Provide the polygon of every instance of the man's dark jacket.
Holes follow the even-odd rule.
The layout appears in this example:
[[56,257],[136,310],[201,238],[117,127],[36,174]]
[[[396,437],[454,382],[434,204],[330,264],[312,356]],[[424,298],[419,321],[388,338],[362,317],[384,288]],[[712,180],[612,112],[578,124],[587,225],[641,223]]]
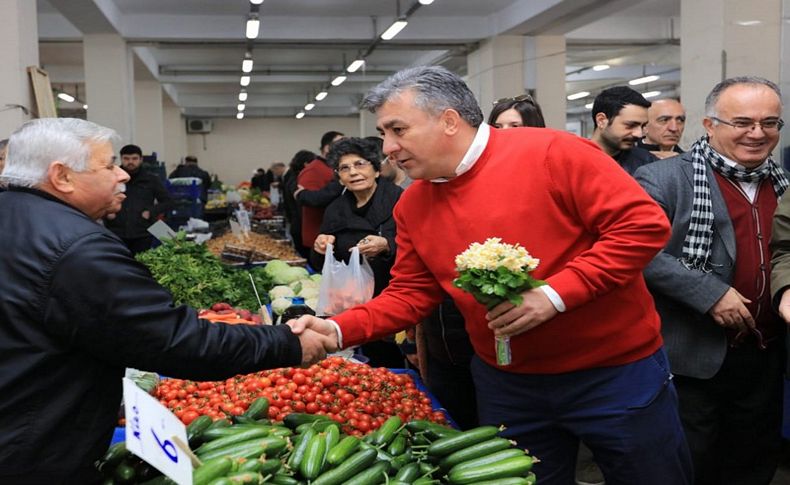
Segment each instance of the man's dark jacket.
[[[156,220],[157,216],[168,211],[173,205],[173,199],[158,177],[153,174],[138,169],[134,174],[130,174],[130,179],[126,184],[126,198],[123,202],[122,207],[113,219],[105,219],[105,226],[121,238],[126,239],[146,237],[150,235],[147,230]],[[143,218],[142,213],[148,210],[150,214],[148,219]]]
[[202,380],[216,380],[269,367],[298,365],[301,361],[301,344],[287,326],[253,326],[213,324],[197,318],[196,311],[185,306],[174,306],[170,294],[155,282],[147,268],[134,260],[117,236],[72,207],[43,192],[15,188],[0,195],[0,296],[0,483],[38,484],[91,483],[97,479],[92,463],[108,448],[121,400],[124,368],[132,367],[174,377]]
[[212,182],[210,174],[206,171],[202,169],[195,163],[187,163],[180,165],[174,170],[170,174],[168,178],[180,178],[191,177],[201,179],[201,199],[204,204],[207,202],[207,194]]
[[633,176],[635,171],[642,166],[643,166],[658,160],[657,157],[648,151],[638,147],[635,147],[631,149],[619,152],[614,158],[620,166]]

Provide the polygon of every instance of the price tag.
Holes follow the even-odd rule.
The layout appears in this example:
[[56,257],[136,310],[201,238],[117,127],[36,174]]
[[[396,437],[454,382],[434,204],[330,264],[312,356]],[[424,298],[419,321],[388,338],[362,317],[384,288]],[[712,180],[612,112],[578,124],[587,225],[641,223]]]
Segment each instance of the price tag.
[[239,210],[235,211],[237,219],[241,227],[245,234],[249,233],[251,229],[251,225],[249,217],[249,214],[240,203]]
[[237,240],[241,242],[242,240],[242,231],[241,227],[236,221],[230,220],[230,225],[231,231],[234,236]]
[[192,464],[186,451],[182,448],[187,441],[186,428],[180,420],[154,398],[142,390],[131,379],[123,378],[126,425],[126,443],[127,449],[157,469],[180,485],[192,485]]
[[160,220],[148,227],[147,231],[150,233],[160,241],[172,239],[177,235],[167,224]]

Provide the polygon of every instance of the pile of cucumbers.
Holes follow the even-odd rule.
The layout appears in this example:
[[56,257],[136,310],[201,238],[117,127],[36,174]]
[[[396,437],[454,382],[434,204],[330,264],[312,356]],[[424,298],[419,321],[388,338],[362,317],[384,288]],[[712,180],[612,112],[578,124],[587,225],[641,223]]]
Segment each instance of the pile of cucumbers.
[[[533,485],[537,477],[530,471],[536,460],[510,441],[499,436],[500,429],[493,426],[483,426],[465,431],[458,431],[426,420],[414,420],[404,424],[398,416],[392,416],[376,430],[361,438],[343,435],[338,424],[325,416],[293,412],[281,423],[272,423],[253,414],[234,418],[234,425],[225,420],[196,419],[187,428],[191,448],[202,463],[193,473],[193,484],[198,485],[272,484],[279,485],[369,485],[384,484],[395,485],[464,484]],[[165,477],[135,477],[135,460],[120,443],[111,448],[98,466],[108,479],[107,483],[143,483],[151,485],[174,484]]]

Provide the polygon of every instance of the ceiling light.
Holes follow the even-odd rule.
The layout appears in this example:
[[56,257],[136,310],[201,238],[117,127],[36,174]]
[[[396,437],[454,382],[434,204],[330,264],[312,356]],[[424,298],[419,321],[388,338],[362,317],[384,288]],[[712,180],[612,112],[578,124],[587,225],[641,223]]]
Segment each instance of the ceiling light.
[[309,111],[313,109],[315,106],[315,104],[313,103],[309,103],[305,105],[304,108],[305,111]]
[[260,20],[256,14],[250,14],[246,23],[246,29],[245,34],[246,38],[250,39],[254,39],[258,37],[260,25]]
[[236,116],[236,118],[240,120],[244,118],[244,113],[242,112],[238,112]]
[[242,75],[240,79],[240,85],[245,87],[249,85],[251,80],[251,77],[248,75]]
[[584,108],[587,109],[592,109],[593,105],[592,101],[591,103],[588,103],[584,105]]
[[657,75],[649,75],[651,76],[647,76],[639,78],[634,79],[629,81],[628,84],[633,86],[647,83],[652,82],[657,80],[661,77]]
[[422,5],[428,5],[432,4],[434,0],[419,0],[419,3]]
[[245,110],[246,106],[244,103],[241,103],[237,105],[237,108],[240,112]]
[[247,52],[244,59],[242,63],[242,70],[244,73],[248,73],[252,71],[253,67],[253,60],[251,54]]
[[250,3],[255,5],[259,5],[263,3],[264,0],[250,0]]
[[762,24],[762,21],[758,20],[748,20],[746,21],[739,21],[735,22],[737,25],[742,26],[753,26]]
[[69,102],[74,102],[75,98],[72,96],[64,92],[57,93],[57,97],[64,101]]
[[642,96],[645,98],[650,98],[658,96],[661,94],[661,91],[651,91],[643,93],[642,92]]
[[350,73],[356,72],[359,69],[365,64],[365,60],[363,59],[358,59],[354,61],[347,67],[347,71]]
[[300,119],[304,117],[305,115],[305,113],[304,112],[300,112],[295,115],[296,119]]
[[396,36],[403,28],[405,28],[408,23],[405,19],[398,19],[383,33],[381,35],[381,39],[386,40],[390,40]]
[[600,64],[598,65],[594,65],[592,68],[593,71],[603,71],[609,69],[610,69],[611,66],[607,64]]
[[83,107],[84,110],[87,110],[88,109],[88,105],[86,104],[84,104]]
[[315,96],[315,100],[320,101],[326,98],[328,94],[326,91],[321,91]]
[[590,95],[590,92],[585,91],[581,91],[567,96],[567,100],[574,100],[581,99]]
[[240,102],[241,101],[246,101],[248,97],[248,93],[246,91],[242,90],[239,94],[238,98]]
[[330,82],[334,86],[338,86],[342,84],[347,78],[347,76],[343,75],[338,75],[338,76]]

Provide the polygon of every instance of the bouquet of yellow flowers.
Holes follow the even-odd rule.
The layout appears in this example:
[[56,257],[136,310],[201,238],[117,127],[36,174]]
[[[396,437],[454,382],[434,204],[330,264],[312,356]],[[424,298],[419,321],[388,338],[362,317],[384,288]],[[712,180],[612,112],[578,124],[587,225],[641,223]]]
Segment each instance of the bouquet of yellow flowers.
[[[455,257],[455,263],[459,276],[454,281],[455,286],[473,295],[475,299],[489,310],[506,300],[517,306],[523,302],[522,292],[546,284],[544,281],[536,279],[529,274],[539,265],[539,260],[533,257],[519,244],[513,245],[501,242],[501,238],[489,238],[483,243],[473,243],[463,252]],[[496,337],[497,362],[501,365],[510,365],[510,349],[508,337]]]

